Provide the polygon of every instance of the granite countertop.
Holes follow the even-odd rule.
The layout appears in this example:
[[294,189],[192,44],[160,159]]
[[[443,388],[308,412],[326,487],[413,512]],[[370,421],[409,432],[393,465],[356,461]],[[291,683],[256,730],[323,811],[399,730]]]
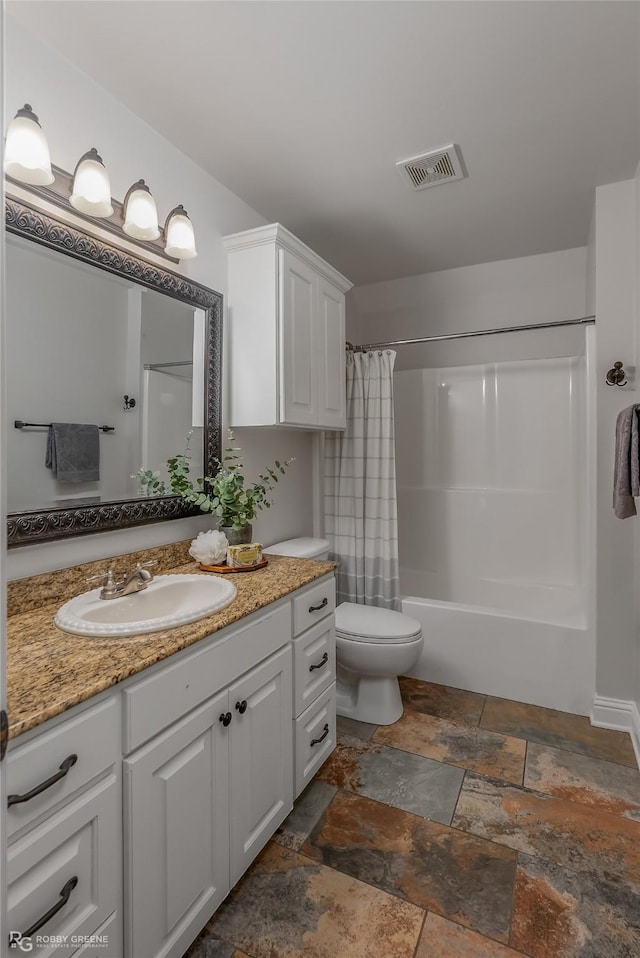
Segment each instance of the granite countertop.
[[[171,629],[146,635],[104,639],[73,636],[59,630],[53,623],[53,618],[60,605],[73,595],[87,590],[83,580],[97,568],[103,570],[106,562],[94,563],[10,584],[8,606],[11,613],[7,623],[7,690],[10,739],[25,732],[131,676],[325,575],[334,571],[336,563],[269,555],[269,565],[260,570],[233,575],[232,580],[237,589],[237,597],[225,609],[201,620]],[[185,561],[186,549],[155,550],[162,558],[162,573],[185,573],[212,574],[199,571],[193,560]],[[136,554],[125,558],[137,561]]]

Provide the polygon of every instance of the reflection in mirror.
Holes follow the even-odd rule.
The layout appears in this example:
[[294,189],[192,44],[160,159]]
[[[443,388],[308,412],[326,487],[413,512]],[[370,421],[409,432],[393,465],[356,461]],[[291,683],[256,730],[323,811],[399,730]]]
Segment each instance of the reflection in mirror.
[[[202,427],[204,414],[203,402],[204,314],[155,292],[142,291],[140,368],[142,376],[139,393],[142,409],[140,413],[141,432],[137,446],[140,450],[139,464],[133,470],[140,468],[148,472],[159,473],[158,481],[170,492],[169,479],[166,464],[169,458],[184,452],[188,441],[191,475],[198,477],[204,474]],[[149,493],[136,482],[134,493]]]
[[[95,241],[40,214],[25,210],[24,223],[38,222],[37,242],[7,233],[6,336],[7,365],[7,489],[10,545],[192,514],[194,510],[171,494],[166,459],[189,450],[192,477],[206,475],[220,449],[221,297],[217,293]],[[50,467],[50,422],[107,427],[96,431],[68,429],[57,432],[57,472]],[[65,240],[64,254],[41,244],[41,221]],[[103,258],[109,251],[109,265],[100,269],[86,261],[86,246]]]
[[[159,473],[158,483],[169,487],[165,460],[183,450],[189,433],[193,474],[202,475],[203,376],[204,312],[13,236],[7,242],[7,312],[6,347],[12,360],[7,367],[7,411],[11,421],[46,424],[9,429],[7,439],[8,462],[7,499],[9,512],[123,499],[150,492],[131,477],[140,469]],[[48,433],[46,422],[105,424],[114,430],[99,433],[99,480],[65,481],[45,466]],[[124,395],[134,399],[135,407],[125,409]]]

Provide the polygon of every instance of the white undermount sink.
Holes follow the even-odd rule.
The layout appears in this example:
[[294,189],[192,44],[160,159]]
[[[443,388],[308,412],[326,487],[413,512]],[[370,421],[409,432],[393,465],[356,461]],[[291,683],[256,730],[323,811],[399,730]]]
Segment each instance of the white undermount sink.
[[143,591],[112,599],[99,599],[101,589],[95,589],[75,597],[61,607],[54,618],[55,625],[65,632],[90,637],[109,637],[128,636],[165,630],[199,620],[224,608],[235,599],[237,588],[227,579],[203,575],[176,574],[156,576]]

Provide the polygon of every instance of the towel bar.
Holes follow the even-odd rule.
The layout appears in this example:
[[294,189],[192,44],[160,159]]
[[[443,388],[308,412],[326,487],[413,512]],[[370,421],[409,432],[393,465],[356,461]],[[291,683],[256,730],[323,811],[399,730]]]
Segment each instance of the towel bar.
[[[52,423],[33,423],[20,420],[14,420],[14,428],[18,429],[22,429],[26,427],[34,427],[47,428],[51,427]],[[102,425],[97,428],[104,433],[109,433],[115,431],[115,427],[106,425]]]

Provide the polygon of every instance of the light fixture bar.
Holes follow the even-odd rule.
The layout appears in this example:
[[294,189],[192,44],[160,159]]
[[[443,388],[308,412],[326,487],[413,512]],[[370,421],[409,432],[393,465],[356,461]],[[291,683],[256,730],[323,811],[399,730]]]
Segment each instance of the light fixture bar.
[[20,202],[27,203],[24,194],[33,193],[42,199],[87,222],[102,230],[106,231],[119,237],[120,241],[125,240],[176,265],[181,260],[165,253],[165,245],[164,230],[160,226],[160,236],[154,240],[141,240],[127,235],[123,229],[125,218],[124,204],[112,197],[113,214],[108,219],[104,218],[97,219],[74,208],[70,203],[74,175],[52,164],[51,168],[56,179],[50,186],[39,186],[25,183],[5,174],[6,181],[21,190],[19,194],[12,193]]

